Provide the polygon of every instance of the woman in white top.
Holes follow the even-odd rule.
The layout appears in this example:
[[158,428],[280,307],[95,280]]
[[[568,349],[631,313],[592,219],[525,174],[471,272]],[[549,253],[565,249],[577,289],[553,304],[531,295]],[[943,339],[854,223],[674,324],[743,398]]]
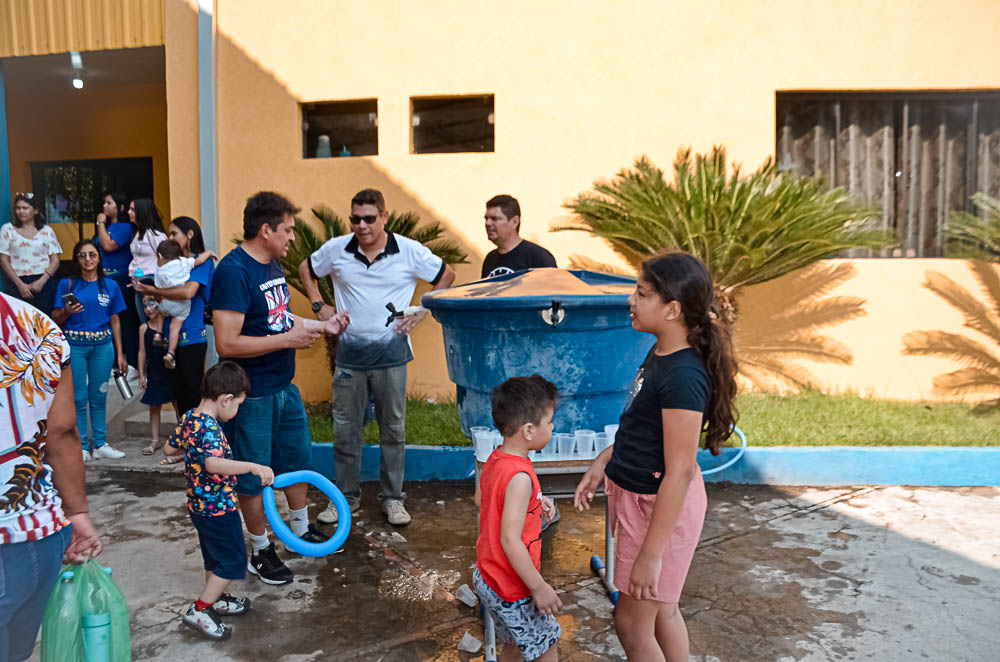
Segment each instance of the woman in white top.
[[59,258],[62,250],[54,231],[46,222],[35,206],[33,195],[29,193],[20,193],[15,196],[13,217],[11,223],[0,228],[0,264],[7,279],[6,288],[7,293],[31,304],[47,315],[51,313],[54,295],[58,281],[54,278],[60,266]]
[[[157,270],[157,248],[161,242],[167,239],[163,226],[161,216],[153,201],[148,198],[138,198],[131,203],[128,214],[130,222],[134,224],[137,230],[130,243],[132,258],[128,268],[128,277],[136,277],[137,271],[141,270],[139,278],[153,277]],[[134,293],[135,307],[143,324],[147,321],[143,306],[141,293]]]

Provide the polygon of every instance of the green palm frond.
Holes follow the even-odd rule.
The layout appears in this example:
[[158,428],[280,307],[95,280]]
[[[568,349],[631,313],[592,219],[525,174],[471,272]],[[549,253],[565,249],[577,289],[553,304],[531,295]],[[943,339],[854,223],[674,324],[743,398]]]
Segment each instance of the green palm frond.
[[952,280],[937,272],[928,271],[924,286],[939,296],[962,314],[965,327],[978,332],[990,341],[988,345],[967,336],[941,331],[914,331],[903,336],[903,354],[917,356],[934,356],[948,359],[964,367],[935,377],[933,383],[935,392],[956,396],[987,396],[994,401],[1000,394],[1000,279],[993,264],[974,262],[970,266],[986,299],[985,304]]
[[892,235],[871,228],[870,220],[880,215],[876,208],[856,204],[844,188],[826,189],[821,179],[799,178],[778,172],[770,158],[751,175],[743,176],[735,165],[728,175],[725,149],[716,145],[708,155],[693,155],[690,149],[680,151],[674,163],[674,182],[669,182],[661,170],[644,157],[637,160],[633,168],[620,171],[611,181],[597,181],[592,192],[582,194],[564,206],[575,214],[573,222],[552,228],[556,231],[585,231],[606,240],[614,251],[637,270],[643,260],[663,251],[684,250],[700,258],[708,267],[719,291],[733,294],[742,287],[767,281],[852,248],[882,248],[896,241]]
[[951,257],[981,259],[995,262],[1000,260],[1000,199],[991,197],[981,192],[972,196],[972,202],[983,212],[981,217],[962,211],[953,212],[949,218],[947,255]]

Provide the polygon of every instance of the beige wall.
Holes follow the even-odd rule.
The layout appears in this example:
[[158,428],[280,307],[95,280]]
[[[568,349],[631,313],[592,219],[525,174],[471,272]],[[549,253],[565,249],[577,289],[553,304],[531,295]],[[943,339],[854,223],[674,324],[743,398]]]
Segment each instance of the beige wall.
[[[223,246],[238,229],[245,197],[262,188],[283,191],[304,208],[325,201],[344,214],[351,194],[366,185],[384,189],[390,208],[416,210],[424,219],[441,221],[470,254],[471,265],[459,268],[459,282],[475,279],[482,256],[491,248],[482,229],[483,202],[494,193],[509,192],[521,199],[524,236],[548,246],[563,265],[572,252],[612,261],[608,247],[582,234],[549,234],[548,225],[563,218],[562,203],[645,153],[666,168],[680,145],[706,151],[714,142],[727,145],[731,157],[753,168],[774,151],[774,91],[794,89],[902,89],[990,87],[1000,82],[1000,59],[982,56],[1000,20],[1000,3],[966,0],[943,5],[930,0],[900,2],[785,0],[766,3],[716,2],[579,3],[563,0],[550,2],[470,3],[458,1],[362,4],[337,0],[218,0],[218,115],[220,231]],[[413,95],[495,93],[496,153],[416,156],[409,153],[409,98]],[[379,157],[302,160],[300,102],[375,97],[379,104]],[[410,389],[439,396],[453,391],[444,371],[440,333],[429,321],[414,336],[416,359],[410,370]],[[318,351],[300,353],[298,381],[308,399],[329,397],[329,379]]]
[[195,0],[165,0],[165,87],[168,100],[166,116],[169,162],[170,202],[172,217],[186,215],[201,221],[198,114],[197,40],[197,14]]
[[[960,335],[980,344],[996,357],[1000,357],[1000,341],[964,327],[963,314],[924,286],[929,271],[941,273],[994,311],[1000,302],[991,302],[965,260],[933,259],[861,259],[824,261],[808,269],[747,289],[739,300],[741,319],[736,336],[738,356],[783,360],[812,374],[811,385],[827,393],[849,393],[894,400],[967,400],[971,402],[1000,397],[1000,386],[982,395],[962,397],[933,390],[933,378],[966,366],[946,358],[903,355],[903,336],[912,331],[944,331]],[[775,347],[828,355],[846,351],[847,362],[812,360],[767,348]],[[816,296],[799,299],[803,284],[821,278],[834,286]],[[853,319],[828,325],[822,321],[849,310]],[[769,390],[780,390],[786,384],[770,379]],[[994,270],[1000,277],[1000,265],[994,265]],[[831,278],[839,268],[842,277]]]
[[[111,68],[103,78],[90,77],[83,90],[72,89],[67,72],[54,72],[53,56],[44,56],[44,61],[34,57],[14,58],[3,61],[12,191],[32,191],[30,162],[114,158],[153,157],[154,201],[166,217],[171,212],[166,123],[167,110],[165,89],[162,82],[145,83],[131,75],[126,82],[119,82]],[[77,224],[53,224],[64,250],[63,259],[69,259],[69,252],[78,237]],[[123,68],[129,67],[129,51],[119,51],[117,56]],[[92,236],[92,225],[87,228],[85,235]],[[101,210],[95,207],[93,217]]]

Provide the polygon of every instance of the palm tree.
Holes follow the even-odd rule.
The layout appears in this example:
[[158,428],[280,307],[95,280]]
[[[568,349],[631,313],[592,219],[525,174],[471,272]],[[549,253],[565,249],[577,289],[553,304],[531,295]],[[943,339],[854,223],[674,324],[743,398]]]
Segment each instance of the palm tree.
[[965,212],[953,212],[949,220],[948,236],[949,240],[948,251],[949,257],[958,257],[987,260],[995,262],[1000,261],[1000,199],[994,198],[980,192],[972,196],[972,201],[983,213],[982,217]]
[[[288,285],[303,294],[307,295],[298,272],[298,266],[328,240],[349,233],[349,226],[327,205],[319,205],[311,209],[312,214],[319,220],[323,228],[322,236],[315,231],[312,226],[300,217],[296,217],[294,230],[295,238],[286,255],[281,260]],[[468,262],[467,255],[456,242],[442,238],[445,230],[437,221],[419,227],[419,215],[413,212],[398,213],[392,210],[386,223],[385,230],[421,242],[447,264],[463,264]],[[333,288],[329,278],[321,278],[318,284],[324,303],[336,307]],[[327,345],[329,365],[332,375],[336,365],[337,336],[324,335]],[[234,243],[239,244],[242,239],[234,238]]]
[[962,313],[965,327],[981,333],[989,339],[989,346],[969,337],[939,330],[910,332],[903,337],[904,355],[937,356],[951,359],[963,365],[961,369],[935,377],[933,383],[935,392],[948,395],[985,396],[1000,405],[1000,275],[993,264],[981,261],[972,261],[970,266],[986,299],[985,303],[949,278],[936,271],[927,271],[925,286]]
[[768,281],[852,248],[881,248],[894,242],[892,235],[871,229],[868,220],[878,215],[876,208],[856,204],[844,188],[826,189],[821,179],[795,177],[778,171],[770,158],[750,176],[742,176],[738,166],[727,166],[725,148],[716,145],[708,155],[697,154],[692,161],[691,149],[680,150],[674,163],[674,181],[669,183],[661,170],[644,157],[637,160],[634,169],[620,171],[613,180],[595,182],[594,191],[582,194],[563,206],[576,215],[570,224],[552,228],[557,231],[586,231],[604,239],[636,271],[643,260],[663,251],[684,250],[702,259],[712,274],[723,319],[731,324],[738,318],[736,296],[742,287]]

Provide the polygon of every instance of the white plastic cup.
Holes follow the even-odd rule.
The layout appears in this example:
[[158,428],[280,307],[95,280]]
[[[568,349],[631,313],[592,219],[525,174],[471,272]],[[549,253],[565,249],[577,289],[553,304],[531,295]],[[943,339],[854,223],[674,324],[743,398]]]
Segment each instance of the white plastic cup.
[[538,454],[540,459],[550,459],[556,456],[557,452],[557,435],[553,434],[545,447]]
[[500,447],[503,443],[503,437],[501,433],[497,430],[493,430],[489,433],[491,434],[492,446],[493,449]]
[[595,457],[610,446],[611,442],[610,436],[605,432],[598,432],[594,435]]
[[568,459],[572,457],[576,443],[575,435],[566,433],[559,433],[557,436],[557,455],[564,459]]
[[596,433],[592,430],[583,429],[575,431],[576,447],[578,455],[582,459],[592,459],[597,456],[594,451],[594,439]]
[[471,607],[475,608],[478,602],[478,598],[474,591],[466,584],[459,586],[455,593],[455,597],[464,604]]
[[614,444],[616,435],[619,428],[619,424],[611,424],[605,426],[604,429],[610,440],[609,444]]
[[473,442],[475,455],[477,460],[484,463],[488,460],[493,449],[491,432],[488,430],[477,430],[474,434]]

